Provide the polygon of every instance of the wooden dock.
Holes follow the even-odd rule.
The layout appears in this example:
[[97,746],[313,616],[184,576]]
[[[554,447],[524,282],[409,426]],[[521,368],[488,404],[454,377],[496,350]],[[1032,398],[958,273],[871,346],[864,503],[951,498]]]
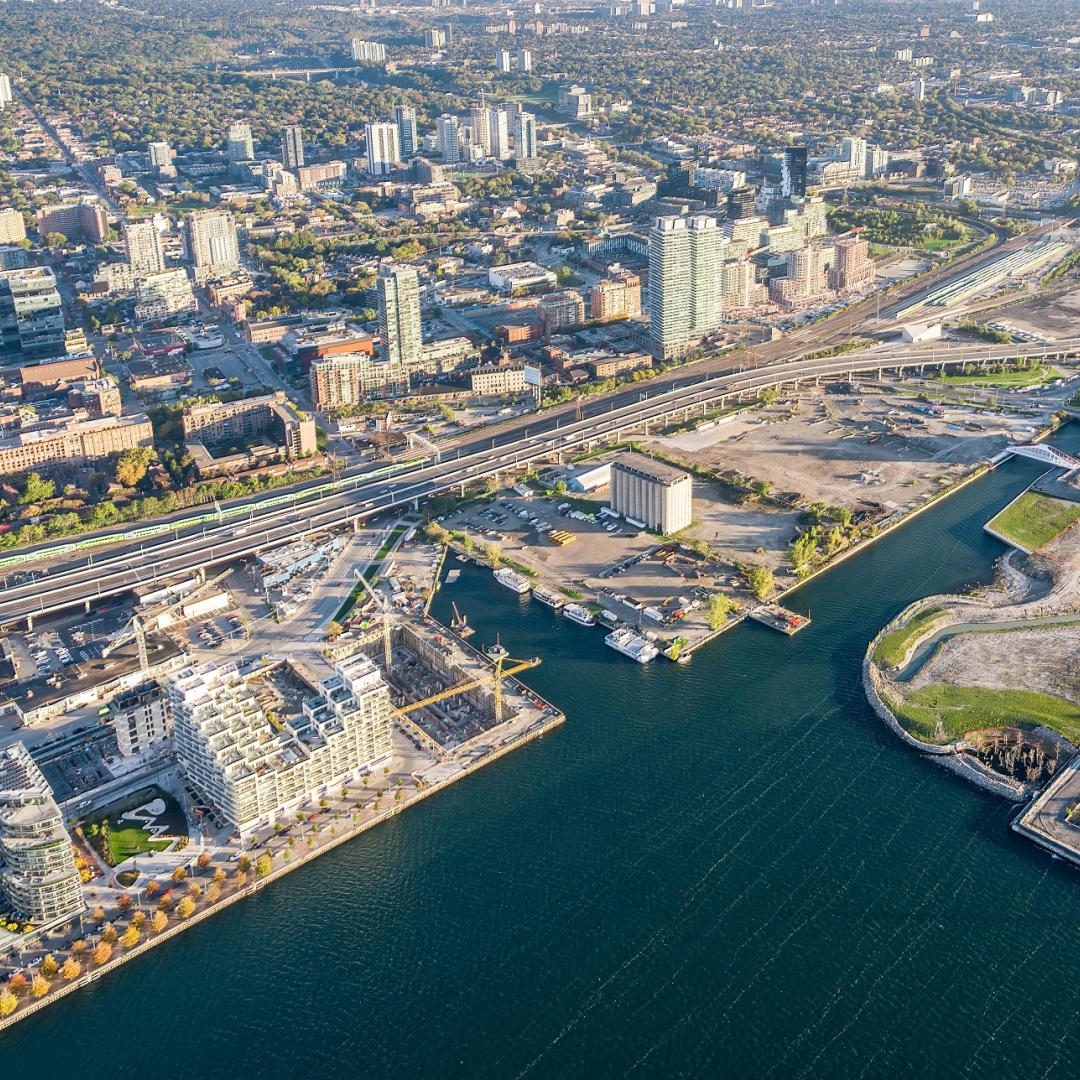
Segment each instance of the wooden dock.
[[777,604],[763,604],[749,611],[749,617],[790,637],[810,624],[811,620],[809,615],[802,615],[785,608]]

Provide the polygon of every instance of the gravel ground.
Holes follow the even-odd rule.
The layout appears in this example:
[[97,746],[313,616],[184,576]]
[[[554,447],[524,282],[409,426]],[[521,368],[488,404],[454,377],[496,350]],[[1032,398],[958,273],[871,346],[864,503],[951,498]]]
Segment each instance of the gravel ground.
[[1080,626],[1058,627],[995,633],[972,633],[959,635],[946,641],[904,687],[909,692],[931,684],[974,686],[989,689],[1016,689],[1053,694],[1080,703]]

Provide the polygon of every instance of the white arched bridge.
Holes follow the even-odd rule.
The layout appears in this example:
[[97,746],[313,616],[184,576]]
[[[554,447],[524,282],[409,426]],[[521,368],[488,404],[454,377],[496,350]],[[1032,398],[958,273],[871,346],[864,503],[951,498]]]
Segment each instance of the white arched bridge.
[[1030,459],[1052,467],[1060,468],[1070,471],[1080,470],[1080,460],[1073,456],[1053,446],[1042,444],[1012,444],[1007,447],[1006,453]]

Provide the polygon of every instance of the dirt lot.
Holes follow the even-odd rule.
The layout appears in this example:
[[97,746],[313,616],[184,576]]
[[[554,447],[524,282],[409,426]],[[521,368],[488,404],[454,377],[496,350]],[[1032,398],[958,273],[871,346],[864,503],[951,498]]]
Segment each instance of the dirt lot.
[[[961,634],[947,640],[904,687],[911,690],[934,684],[980,687],[990,689],[1017,689],[1052,694],[1080,702],[1080,681],[1075,673],[1080,670],[1080,628],[1074,626],[1036,629],[998,633],[979,633]],[[1022,663],[1016,663],[1018,657],[1024,658]]]
[[[963,406],[947,407],[941,417],[920,414],[914,396],[877,392],[871,387],[862,395],[829,393],[823,388],[765,409],[744,413],[709,430],[655,439],[654,443],[666,452],[721,471],[731,470],[772,484],[776,492],[796,492],[807,501],[846,506],[857,512],[877,504],[881,517],[898,508],[917,505],[933,491],[963,474],[970,466],[993,455],[1033,426],[1031,418],[1000,418]],[[716,542],[729,547],[721,535]]]
[[1050,342],[1059,338],[1075,336],[1077,324],[1080,319],[1080,289],[1052,297],[1038,297],[1004,308],[1000,314],[1000,320],[1014,325],[1020,329],[1038,335],[1044,335]]

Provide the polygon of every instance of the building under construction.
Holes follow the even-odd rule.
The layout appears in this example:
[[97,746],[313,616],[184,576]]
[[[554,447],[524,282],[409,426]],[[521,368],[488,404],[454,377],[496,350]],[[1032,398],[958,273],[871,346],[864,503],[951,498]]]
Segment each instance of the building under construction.
[[387,645],[390,659],[387,677],[392,699],[401,719],[416,737],[440,750],[458,750],[474,740],[483,741],[496,727],[518,720],[524,709],[554,710],[514,678],[512,674],[539,665],[539,658],[518,661],[503,657],[493,660],[468,646],[428,618],[421,622],[390,620],[388,635],[381,623],[365,632],[363,636],[331,650],[330,656],[350,650],[362,650],[387,671]]

